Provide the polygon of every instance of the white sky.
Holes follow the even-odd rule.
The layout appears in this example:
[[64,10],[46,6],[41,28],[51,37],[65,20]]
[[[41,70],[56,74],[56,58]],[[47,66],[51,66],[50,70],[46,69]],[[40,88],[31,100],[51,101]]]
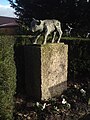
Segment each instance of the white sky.
[[0,16],[12,17],[16,17],[14,13],[14,9],[12,7],[11,8],[9,3],[8,0],[0,0]]

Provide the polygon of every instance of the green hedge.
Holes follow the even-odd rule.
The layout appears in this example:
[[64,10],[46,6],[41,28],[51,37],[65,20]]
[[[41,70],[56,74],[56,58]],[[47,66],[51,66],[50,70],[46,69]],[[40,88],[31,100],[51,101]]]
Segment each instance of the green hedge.
[[13,100],[14,96],[16,87],[16,70],[14,60],[14,37],[10,36],[0,36],[0,120],[13,120],[13,116],[14,104],[14,100],[13,102],[14,98]]
[[[68,55],[68,81],[75,81],[75,82],[77,81],[81,83],[82,82],[86,83],[85,84],[89,82],[90,78],[90,39],[80,38],[64,37],[62,37],[61,42],[65,42],[63,43],[68,44],[68,52],[69,50]],[[25,71],[24,56],[24,46],[27,45],[32,44],[33,38],[30,38],[30,36],[17,36],[17,39],[15,45],[15,54],[17,70],[17,89],[18,93],[25,93],[25,73],[24,69]],[[38,44],[40,44],[39,42]],[[23,58],[23,62],[22,60]]]
[[68,43],[68,50],[69,48],[68,52],[69,50],[68,55],[68,79],[72,81],[76,81],[75,82],[77,81],[81,83],[84,83],[84,85],[87,84],[87,86],[90,80],[90,39],[78,38],[77,39],[73,38],[73,39],[68,38],[63,40],[67,45]]

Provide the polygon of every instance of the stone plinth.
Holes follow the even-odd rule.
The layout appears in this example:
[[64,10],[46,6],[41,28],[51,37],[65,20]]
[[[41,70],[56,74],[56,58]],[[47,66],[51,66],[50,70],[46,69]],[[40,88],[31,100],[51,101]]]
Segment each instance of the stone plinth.
[[67,76],[68,52],[68,46],[63,43],[58,43],[60,44],[55,43],[54,44],[38,45],[33,45],[25,46],[25,75],[26,89],[28,97],[29,97],[36,100],[42,100],[46,99],[46,100],[55,96],[59,96],[63,91],[63,90],[67,89]]

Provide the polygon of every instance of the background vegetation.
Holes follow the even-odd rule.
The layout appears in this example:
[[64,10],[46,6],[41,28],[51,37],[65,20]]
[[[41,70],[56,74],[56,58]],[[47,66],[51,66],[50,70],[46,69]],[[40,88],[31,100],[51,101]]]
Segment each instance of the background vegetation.
[[14,104],[14,100],[13,102],[14,98],[13,100],[14,96],[16,87],[16,69],[14,59],[14,37],[8,36],[0,36],[0,120],[13,120],[13,116]]
[[[90,40],[89,39],[77,38],[72,38],[62,37],[61,42],[63,42],[69,46],[68,49],[69,49],[68,56],[68,80],[74,82],[78,82],[82,83],[81,82],[85,84],[88,84],[90,77],[89,78],[90,70],[90,46],[89,48],[90,44]],[[25,88],[23,89],[24,85],[26,84],[21,81],[25,81],[25,73],[24,75],[25,66],[24,62],[25,62],[23,58],[24,57],[24,46],[27,45],[32,44],[32,39],[28,36],[22,36],[21,38],[21,36],[17,38],[15,45],[16,47],[15,46],[15,51],[17,71],[18,85],[18,89],[21,89],[22,91],[26,89]],[[41,44],[41,41],[43,40],[41,40],[37,43],[40,44]],[[41,39],[44,39],[42,37],[41,37]],[[23,62],[22,60],[23,59]]]
[[62,24],[62,28],[65,29],[66,25],[66,23],[67,23],[72,26],[75,30],[76,32],[83,33],[81,32],[85,33],[90,32],[90,1],[88,0],[26,0],[28,1],[24,0],[8,0],[13,8],[15,9],[15,14],[19,17],[18,21],[23,25],[31,26],[30,25],[30,21],[31,21],[33,17],[37,19],[56,19],[60,20]]
[[[60,97],[49,101],[43,101],[40,103],[37,102],[35,103],[27,101],[16,96],[21,95],[25,95],[25,77],[24,50],[24,46],[32,43],[33,38],[30,37],[32,36],[18,36],[14,45],[14,37],[6,36],[0,36],[0,119],[3,120],[12,120],[13,118],[13,112],[15,113],[14,114],[15,120],[19,120],[30,119],[34,120],[35,119],[43,120],[47,119],[48,120],[52,119],[53,120],[57,119],[66,120],[79,119],[82,115],[90,114],[90,112],[88,112],[88,105],[90,105],[90,53],[90,40],[79,38],[69,38],[62,38],[61,42],[67,43],[69,47],[68,60],[69,60],[68,65],[68,87],[67,91],[64,91]],[[8,0],[13,8],[15,9],[15,13],[18,17],[17,21],[20,23],[21,27],[20,34],[26,34],[30,32],[22,29],[23,26],[26,26],[26,30],[29,26],[30,28],[30,23],[33,17],[37,19],[56,19],[60,20],[62,24],[62,28],[63,32],[67,29],[66,25],[68,22],[68,25],[74,29],[74,37],[78,36],[78,37],[82,36],[86,37],[88,32],[90,35],[90,1],[88,0]],[[15,89],[16,87],[15,107],[15,111],[13,111],[14,106],[13,98],[15,93]],[[62,100],[66,100],[66,104],[63,104]],[[16,76],[17,78],[17,83],[16,80]],[[15,69],[16,66],[16,71]]]
[[[18,79],[17,86],[17,90],[16,105],[16,109],[15,116],[16,120],[23,119],[21,120],[27,119],[38,120],[59,120],[79,120],[80,117],[83,120],[83,116],[85,115],[86,116],[87,114],[90,115],[90,107],[89,109],[90,103],[90,75],[89,77],[90,71],[90,46],[90,41],[89,39],[77,38],[72,38],[62,37],[61,42],[65,42],[63,43],[68,44],[69,49],[68,56],[68,89],[62,93],[62,95],[57,98],[56,97],[51,99],[47,101],[33,102],[35,101],[28,100],[26,99],[25,88],[25,77],[24,73],[25,67],[24,60],[22,61],[23,58],[25,54],[24,53],[24,46],[27,45],[31,44],[31,38],[26,36],[18,36],[17,40],[15,44],[15,54],[17,70],[17,81]],[[64,104],[63,105],[62,101],[64,98],[67,102]],[[40,42],[42,39],[43,38],[40,38]],[[24,95],[24,97],[21,96]]]
[[[9,36],[0,36],[0,119],[5,120],[12,120],[13,118],[13,112],[14,114],[15,120],[23,119],[28,119],[32,118],[34,120],[34,119],[38,119],[42,120],[42,118],[45,120],[47,117],[47,120],[51,118],[56,119],[59,113],[60,120],[63,116],[62,120],[69,120],[72,118],[76,120],[79,116],[79,119],[83,115],[88,114],[88,110],[87,108],[89,103],[90,97],[90,75],[89,77],[90,71],[90,43],[89,39],[76,38],[72,38],[62,37],[61,43],[62,42],[63,42],[69,46],[68,60],[68,89],[62,93],[64,99],[65,98],[66,99],[68,104],[71,106],[67,108],[67,104],[63,105],[62,102],[62,96],[53,99],[48,101],[43,101],[40,103],[35,103],[24,100],[27,98],[19,98],[20,96],[24,96],[26,97],[25,84],[25,74],[24,47],[26,45],[32,44],[32,41],[31,36],[23,36],[19,35],[21,36],[13,36],[15,37]],[[81,93],[80,90],[84,89],[85,93],[86,94]],[[15,106],[13,100],[15,94]],[[46,106],[43,110],[43,108],[46,103],[47,108]],[[15,112],[13,108],[15,107]],[[16,83],[16,79],[17,77],[17,81]]]

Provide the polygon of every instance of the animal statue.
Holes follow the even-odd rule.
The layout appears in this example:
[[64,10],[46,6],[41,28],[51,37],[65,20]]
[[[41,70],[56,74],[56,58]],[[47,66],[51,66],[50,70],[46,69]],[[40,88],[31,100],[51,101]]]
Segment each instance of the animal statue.
[[50,20],[46,19],[47,20],[37,20],[33,18],[33,20],[31,22],[30,29],[33,33],[38,32],[38,35],[37,33],[36,38],[34,44],[36,44],[39,37],[44,33],[44,37],[45,37],[43,45],[44,44],[48,43],[47,42],[48,34],[49,36],[52,32],[53,34],[52,43],[56,42],[55,41],[55,37],[57,32],[59,36],[58,35],[58,39],[57,43],[59,43],[62,35],[61,24],[59,21],[54,19]]

